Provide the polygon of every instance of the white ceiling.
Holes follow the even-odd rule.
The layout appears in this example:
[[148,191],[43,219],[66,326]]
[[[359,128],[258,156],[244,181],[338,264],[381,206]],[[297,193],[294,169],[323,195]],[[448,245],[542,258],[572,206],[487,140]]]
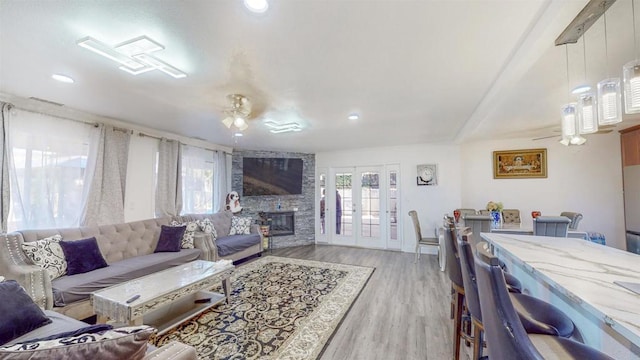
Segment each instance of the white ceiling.
[[[587,1],[495,0],[271,0],[267,14],[257,15],[245,10],[241,0],[161,1],[40,1],[2,0],[0,7],[0,93],[46,99],[75,109],[190,137],[198,137],[217,144],[244,148],[312,152],[418,143],[446,143],[498,137],[529,137],[552,134],[550,128],[559,125],[559,108],[568,100],[565,48],[553,46],[555,39]],[[76,45],[78,40],[89,35],[108,44],[116,44],[143,34],[163,44],[166,49],[154,55],[189,74],[185,79],[175,79],[156,71],[133,76],[119,70],[116,64]],[[633,57],[631,0],[618,0],[607,13],[610,75],[621,76],[621,66]],[[234,144],[233,133],[221,124],[226,94],[238,91],[265,105],[267,111],[251,123],[243,138]],[[602,18],[587,33],[587,80],[593,84],[606,77]],[[266,117],[284,122],[293,115],[306,126],[300,133],[270,134],[262,122]],[[582,42],[569,47],[570,82],[574,85],[584,80]],[[50,79],[52,73],[64,73],[76,79],[75,84],[63,84]],[[360,112],[361,120],[348,121],[348,113]]]

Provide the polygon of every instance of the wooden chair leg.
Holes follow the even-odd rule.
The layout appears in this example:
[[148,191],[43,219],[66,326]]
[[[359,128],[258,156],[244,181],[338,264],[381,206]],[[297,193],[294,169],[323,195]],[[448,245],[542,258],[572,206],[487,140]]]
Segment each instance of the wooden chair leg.
[[462,319],[463,311],[464,297],[460,292],[456,292],[455,296],[456,300],[454,320],[454,326],[453,337],[454,335],[453,344],[453,356],[454,360],[459,360],[460,358],[461,332],[462,334]]
[[483,348],[484,334],[482,326],[477,322],[473,320],[474,336],[473,334],[474,339],[473,350],[473,360],[480,360],[482,356],[483,352]]

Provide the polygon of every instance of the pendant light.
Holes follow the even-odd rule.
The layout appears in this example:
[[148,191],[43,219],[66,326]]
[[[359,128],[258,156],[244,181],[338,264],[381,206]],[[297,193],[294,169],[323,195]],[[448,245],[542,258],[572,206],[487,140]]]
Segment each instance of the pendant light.
[[605,46],[605,67],[607,78],[597,83],[598,121],[599,125],[612,125],[622,122],[622,117],[621,83],[619,78],[613,78],[609,77],[608,56],[608,46],[606,12],[603,12]]
[[625,99],[625,112],[628,114],[640,113],[640,62],[638,58],[636,34],[635,9],[635,0],[632,0],[633,37],[634,43],[634,51],[635,59],[624,65],[623,70],[623,75]]
[[[578,134],[588,134],[598,132],[598,117],[596,96],[588,85],[583,85],[587,90],[578,94],[578,99],[576,109],[578,120]],[[586,84],[587,74],[586,43],[586,34],[583,33],[582,37],[583,41],[584,80]]]
[[[562,132],[562,138],[559,142],[565,146],[574,145],[583,145],[587,140],[581,136],[578,131],[579,127],[578,117],[576,111],[576,103],[570,102],[561,107],[561,114],[562,118],[561,122]],[[567,89],[570,89],[569,72],[569,66],[568,45],[565,44],[567,77]]]

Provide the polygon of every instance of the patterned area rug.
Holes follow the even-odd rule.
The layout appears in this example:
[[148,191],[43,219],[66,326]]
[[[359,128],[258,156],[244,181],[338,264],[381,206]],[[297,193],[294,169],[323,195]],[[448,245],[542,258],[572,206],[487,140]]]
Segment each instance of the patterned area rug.
[[237,268],[232,279],[232,304],[223,303],[195,317],[169,332],[151,341],[157,346],[176,340],[196,347],[200,359],[316,359],[367,282],[374,269],[365,267],[268,256]]

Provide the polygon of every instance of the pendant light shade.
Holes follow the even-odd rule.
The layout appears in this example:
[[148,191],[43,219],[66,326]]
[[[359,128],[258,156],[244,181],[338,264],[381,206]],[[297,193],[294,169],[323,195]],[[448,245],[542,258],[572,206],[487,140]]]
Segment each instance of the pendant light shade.
[[560,142],[561,143],[566,146],[570,145],[570,142],[573,137],[577,135],[576,120],[576,107],[575,103],[571,103],[564,105],[561,109],[562,123],[561,121],[562,131],[562,138]]
[[623,76],[625,96],[625,112],[628,114],[640,113],[640,60],[634,60],[624,65],[623,70]]
[[588,134],[598,132],[597,103],[596,98],[592,91],[579,95],[576,110],[578,118],[578,134]]
[[622,122],[622,107],[621,84],[619,78],[611,78],[609,79],[605,79],[599,82],[597,86],[598,118],[598,125],[613,125]]

